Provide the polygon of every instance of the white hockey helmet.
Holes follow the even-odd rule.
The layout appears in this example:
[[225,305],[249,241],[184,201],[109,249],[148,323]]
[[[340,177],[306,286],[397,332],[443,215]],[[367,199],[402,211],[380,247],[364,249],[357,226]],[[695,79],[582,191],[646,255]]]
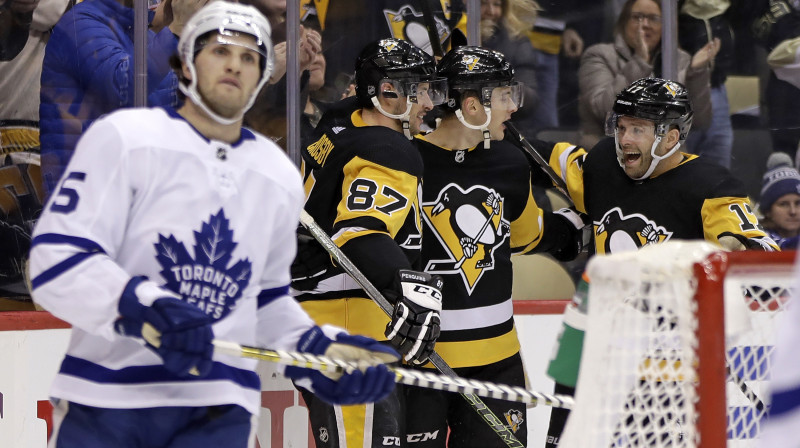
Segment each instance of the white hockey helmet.
[[[190,72],[192,78],[189,84],[179,83],[179,87],[182,92],[216,121],[222,124],[231,124],[241,119],[246,111],[252,106],[259,92],[270,78],[273,68],[273,49],[271,39],[271,28],[266,18],[253,6],[217,0],[208,4],[194,14],[186,24],[181,35],[178,46],[179,56]],[[217,40],[222,43],[240,45],[241,42],[225,39],[238,33],[250,35],[255,38],[257,48],[250,48],[261,54],[261,78],[245,107],[233,118],[222,117],[212,111],[203,101],[197,89],[197,75],[194,63],[195,56],[203,47],[197,47],[198,39],[210,32],[218,32]]]

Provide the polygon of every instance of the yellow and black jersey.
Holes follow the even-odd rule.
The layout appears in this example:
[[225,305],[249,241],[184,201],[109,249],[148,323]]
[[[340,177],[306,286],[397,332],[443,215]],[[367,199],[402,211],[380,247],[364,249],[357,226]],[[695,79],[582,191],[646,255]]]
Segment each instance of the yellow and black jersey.
[[578,209],[588,214],[593,223],[596,253],[610,253],[636,249],[648,244],[654,244],[673,239],[702,239],[726,246],[725,238],[733,238],[749,249],[777,250],[777,246],[765,233],[754,214],[742,183],[726,169],[694,155],[684,154],[680,165],[656,177],[636,181],[627,176],[617,161],[614,138],[605,138],[589,152],[568,143],[549,144],[542,142],[536,142],[536,147],[552,149],[548,163],[567,183],[569,192]]
[[482,145],[466,150],[451,150],[435,145],[418,135],[414,140],[422,156],[425,167],[421,203],[423,222],[422,265],[426,272],[441,275],[444,279],[441,334],[436,345],[437,352],[454,368],[489,364],[512,356],[520,350],[514,325],[511,297],[512,281],[511,252],[525,253],[538,250],[543,243],[543,228],[548,224],[532,195],[529,164],[520,150],[505,142],[492,142],[490,150],[483,149]]
[[[367,126],[358,108],[343,122],[344,116],[323,123],[318,139],[304,148],[302,169],[306,194],[306,210],[371,282],[380,290],[391,289],[397,269],[414,269],[419,255],[421,236],[418,199],[422,172],[422,161],[417,150],[403,134],[382,126]],[[318,323],[330,323],[353,329],[344,311],[350,306],[354,318],[372,322],[368,331],[360,326],[360,331],[375,337],[381,337],[388,318],[368,298],[358,303],[346,305],[344,299],[367,297],[362,289],[341,270],[329,269],[312,290],[298,291],[297,298]],[[328,304],[310,303],[328,300]]]

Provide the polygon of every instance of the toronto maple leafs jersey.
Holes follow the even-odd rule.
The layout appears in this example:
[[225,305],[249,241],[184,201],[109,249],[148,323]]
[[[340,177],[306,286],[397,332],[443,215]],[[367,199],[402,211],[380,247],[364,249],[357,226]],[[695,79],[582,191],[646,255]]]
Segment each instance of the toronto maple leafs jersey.
[[544,214],[533,198],[529,164],[521,151],[505,141],[493,141],[488,151],[481,145],[465,150],[452,150],[435,145],[419,135],[414,140],[423,158],[424,168],[421,206],[423,221],[422,267],[424,271],[444,277],[443,308],[441,315],[441,333],[435,349],[449,365],[455,368],[490,364],[507,358],[517,353],[520,347],[514,325],[511,295],[512,283],[512,253],[525,253],[542,250],[547,244],[543,230],[550,221],[544,219]]
[[638,181],[630,178],[618,164],[613,138],[605,138],[587,153],[583,149],[568,143],[552,143],[534,142],[537,148],[551,151],[548,164],[566,181],[570,195],[579,211],[587,213],[593,222],[595,251],[600,254],[631,250],[672,239],[703,239],[718,244],[725,237],[735,238],[749,249],[774,250],[778,247],[765,233],[752,209],[742,183],[726,169],[695,155],[683,154],[683,160],[678,166],[656,177]]
[[31,275],[35,302],[73,326],[70,344],[50,394],[55,397],[98,407],[127,408],[237,404],[256,414],[260,408],[260,386],[254,360],[216,354],[209,376],[196,380],[179,379],[165,370],[158,355],[133,338],[118,335],[113,330],[120,294],[132,276],[144,276],[176,293],[212,317],[215,338],[276,349],[295,349],[299,336],[314,324],[288,293],[289,267],[296,251],[295,230],[303,200],[302,184],[297,168],[273,142],[244,128],[238,141],[232,144],[207,139],[172,109],[126,109],[101,118],[84,134],[66,171],[36,227],[31,251]]

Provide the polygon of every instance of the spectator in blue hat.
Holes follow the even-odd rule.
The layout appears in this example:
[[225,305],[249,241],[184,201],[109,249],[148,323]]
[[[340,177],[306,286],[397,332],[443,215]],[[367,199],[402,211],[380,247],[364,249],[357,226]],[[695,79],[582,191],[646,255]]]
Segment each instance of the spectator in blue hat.
[[783,250],[797,248],[800,232],[800,174],[793,166],[790,156],[782,152],[774,152],[767,161],[767,171],[763,178],[763,186],[761,191],[759,208],[765,218],[761,222],[764,228]]

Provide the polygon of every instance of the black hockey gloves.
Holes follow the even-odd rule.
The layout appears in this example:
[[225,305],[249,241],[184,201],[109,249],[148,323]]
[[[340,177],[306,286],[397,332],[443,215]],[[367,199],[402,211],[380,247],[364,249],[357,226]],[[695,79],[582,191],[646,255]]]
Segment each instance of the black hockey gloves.
[[331,262],[330,256],[320,244],[311,236],[302,229],[298,231],[298,242],[297,254],[291,266],[291,287],[299,291],[313,290],[317,285],[320,280],[328,277],[334,268]]
[[394,300],[395,304],[391,322],[387,325],[385,333],[387,339],[405,355],[405,360],[412,364],[420,365],[425,363],[434,350],[434,346],[440,332],[440,314],[442,307],[442,295],[443,281],[440,276],[411,270],[399,270],[395,282],[395,291],[387,292],[387,297]]
[[[148,347],[157,353],[162,359],[167,370],[181,377],[192,376],[203,377],[208,374],[212,366],[213,344],[212,319],[196,306],[183,301],[170,291],[162,288],[142,277],[135,277],[128,282],[122,293],[118,307],[121,318],[116,321],[115,329],[120,334],[144,339]],[[150,306],[143,305],[139,298],[157,297]]]
[[[588,222],[588,216],[569,208],[563,208],[553,212],[554,216],[559,219],[564,230],[563,232],[565,236],[560,244],[554,250],[550,252],[553,257],[559,261],[570,261],[576,258],[579,253],[584,250],[590,239],[591,222]],[[545,233],[552,230],[545,229]]]
[[[358,364],[360,368],[338,375],[306,368],[291,366],[285,367],[285,375],[294,380],[297,385],[307,389],[328,403],[336,405],[346,405],[372,403],[384,399],[395,387],[395,374],[384,364],[399,361],[399,354],[391,348],[370,338],[350,335],[339,329],[335,341],[326,336],[320,327],[316,326],[302,335],[297,346],[298,351],[325,356],[332,359],[351,361]],[[335,327],[325,326],[332,331]]]

